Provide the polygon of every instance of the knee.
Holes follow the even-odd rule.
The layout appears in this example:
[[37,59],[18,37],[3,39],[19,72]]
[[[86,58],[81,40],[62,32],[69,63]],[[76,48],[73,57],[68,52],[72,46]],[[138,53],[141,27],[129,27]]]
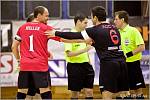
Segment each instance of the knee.
[[28,90],[29,89],[18,89],[18,92],[22,93],[27,94]]
[[48,91],[51,91],[49,87],[45,88],[40,88],[40,93],[44,93]]

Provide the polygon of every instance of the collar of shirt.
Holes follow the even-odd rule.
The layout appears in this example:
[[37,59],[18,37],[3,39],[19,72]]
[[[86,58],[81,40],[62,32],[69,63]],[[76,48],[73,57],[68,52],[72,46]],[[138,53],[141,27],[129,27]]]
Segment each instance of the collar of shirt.
[[129,26],[129,24],[123,29],[119,29],[120,31],[125,32],[128,30]]

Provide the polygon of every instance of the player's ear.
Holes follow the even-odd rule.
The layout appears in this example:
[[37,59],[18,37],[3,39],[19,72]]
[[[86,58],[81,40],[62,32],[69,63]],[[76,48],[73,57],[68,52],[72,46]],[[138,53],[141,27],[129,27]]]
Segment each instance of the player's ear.
[[97,17],[95,15],[93,19],[96,20],[97,20]]
[[124,22],[124,18],[120,19]]
[[78,19],[76,23],[76,24],[80,22],[82,22]]
[[40,12],[37,16],[37,18],[40,18],[41,16]]

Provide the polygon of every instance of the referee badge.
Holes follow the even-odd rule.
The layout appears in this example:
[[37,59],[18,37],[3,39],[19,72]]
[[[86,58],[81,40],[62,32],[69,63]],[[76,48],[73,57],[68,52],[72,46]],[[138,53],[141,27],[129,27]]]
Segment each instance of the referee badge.
[[125,45],[128,46],[130,42],[129,39],[125,39]]

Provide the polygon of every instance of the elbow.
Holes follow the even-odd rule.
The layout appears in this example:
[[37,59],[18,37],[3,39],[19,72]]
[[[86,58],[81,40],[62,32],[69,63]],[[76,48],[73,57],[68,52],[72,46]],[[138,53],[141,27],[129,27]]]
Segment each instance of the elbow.
[[15,48],[15,46],[13,44],[11,47],[12,52]]
[[141,44],[143,45],[140,45],[140,50],[141,52],[145,50],[145,44]]
[[142,47],[142,51],[145,51],[145,43]]
[[68,54],[67,55],[68,57],[72,57],[74,55]]

